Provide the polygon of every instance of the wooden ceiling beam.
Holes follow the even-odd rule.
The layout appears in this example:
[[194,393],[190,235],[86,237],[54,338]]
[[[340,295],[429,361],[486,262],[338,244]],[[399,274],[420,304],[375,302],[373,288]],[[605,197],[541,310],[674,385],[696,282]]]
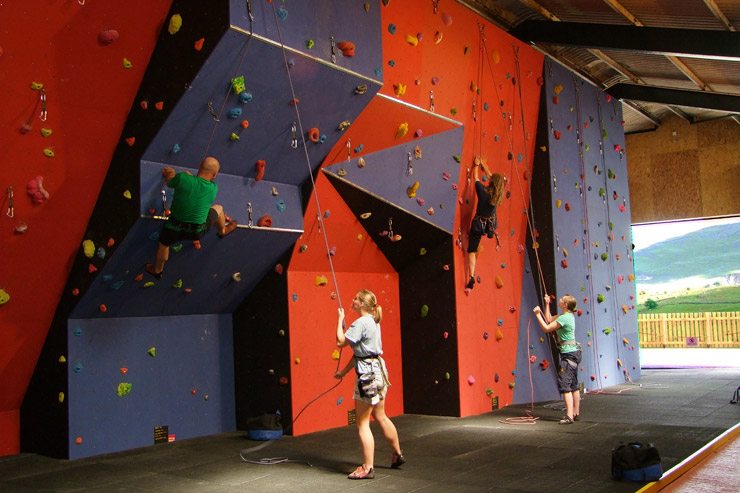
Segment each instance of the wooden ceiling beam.
[[736,31],[735,27],[731,24],[729,20],[724,14],[714,0],[703,0],[705,4],[715,17],[722,22],[729,31]]
[[627,19],[633,25],[642,27],[644,24],[632,14],[629,10],[616,0],[602,0],[609,6],[618,13]]

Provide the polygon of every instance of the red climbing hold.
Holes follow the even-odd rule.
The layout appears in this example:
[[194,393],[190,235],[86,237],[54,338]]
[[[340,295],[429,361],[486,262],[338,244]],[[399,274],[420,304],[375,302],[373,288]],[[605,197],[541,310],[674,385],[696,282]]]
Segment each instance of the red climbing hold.
[[272,226],[272,219],[270,215],[266,214],[259,218],[257,225],[260,227],[268,227],[268,228]]
[[314,127],[309,130],[308,135],[310,141],[314,143],[318,143],[320,138],[319,128]]
[[283,265],[279,263],[277,264],[276,264],[274,269],[275,271],[278,275],[282,275],[284,271]]
[[256,172],[255,181],[261,181],[264,177],[266,162],[265,160],[258,160],[256,163]]
[[135,143],[135,137],[129,137],[125,139],[125,141],[129,147],[132,147]]
[[107,312],[108,309],[106,305],[104,304],[100,304],[99,306],[99,310],[102,314],[103,313]]
[[343,56],[347,57],[351,57],[355,56],[355,44],[350,41],[342,41],[337,44],[337,48],[342,51]]
[[88,271],[89,273],[93,273],[97,271],[98,269],[95,265],[91,264],[89,264],[88,267]]
[[164,107],[164,105],[163,101],[159,101],[155,103],[155,107],[158,111],[162,111]]
[[203,47],[205,39],[206,38],[201,38],[194,42],[194,49],[197,51],[201,51]]

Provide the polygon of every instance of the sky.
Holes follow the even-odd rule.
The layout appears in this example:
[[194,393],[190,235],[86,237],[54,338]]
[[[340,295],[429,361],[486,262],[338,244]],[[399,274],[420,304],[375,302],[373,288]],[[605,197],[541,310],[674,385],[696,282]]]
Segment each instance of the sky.
[[692,232],[716,225],[736,223],[740,222],[740,217],[730,217],[728,218],[706,219],[644,224],[632,225],[632,231],[633,241],[636,251],[646,248],[656,243],[682,236]]

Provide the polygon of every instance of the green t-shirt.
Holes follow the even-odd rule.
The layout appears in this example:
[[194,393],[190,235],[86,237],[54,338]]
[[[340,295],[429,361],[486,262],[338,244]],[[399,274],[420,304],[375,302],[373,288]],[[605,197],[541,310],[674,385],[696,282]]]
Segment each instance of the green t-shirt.
[[[573,312],[567,312],[558,316],[557,321],[560,326],[556,331],[559,341],[575,340],[575,320]],[[573,344],[567,345],[559,345],[560,353],[576,352],[578,349],[577,345]]]
[[168,182],[168,186],[174,189],[174,194],[171,207],[171,217],[177,221],[195,224],[204,224],[207,220],[209,209],[215,200],[218,190],[217,185],[213,182],[200,177],[181,172]]

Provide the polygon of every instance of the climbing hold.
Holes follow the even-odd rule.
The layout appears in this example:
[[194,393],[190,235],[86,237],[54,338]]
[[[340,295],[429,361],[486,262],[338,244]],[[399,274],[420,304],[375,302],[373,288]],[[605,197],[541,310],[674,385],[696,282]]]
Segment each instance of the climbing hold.
[[197,51],[201,51],[204,45],[205,39],[206,38],[200,38],[194,42],[194,49]]
[[256,172],[255,181],[261,181],[264,177],[266,162],[265,160],[258,160],[256,163]]
[[407,188],[407,195],[409,198],[413,198],[417,196],[416,195],[420,185],[420,181],[415,181],[412,185]]
[[428,316],[429,312],[429,306],[425,304],[423,305],[422,305],[420,310],[420,314],[422,318],[426,318]]
[[336,44],[338,49],[342,52],[343,56],[348,57],[355,57],[355,44],[350,41],[342,41]]
[[511,381],[513,382],[509,382],[508,387],[513,390],[515,387],[515,382]]
[[33,81],[31,84],[31,89],[37,91],[41,90],[44,86],[43,83]]
[[136,140],[135,137],[127,137],[129,138],[125,138],[125,141],[128,146],[131,147],[134,145]]
[[435,214],[435,211],[433,207],[429,207],[426,212],[427,212],[427,214],[431,216]]
[[106,250],[102,247],[98,247],[96,251],[96,256],[101,259],[104,259],[106,255]]
[[43,184],[43,176],[36,176],[27,183],[27,193],[32,200],[36,204],[41,204],[45,202],[49,197],[49,193],[44,189]]
[[600,257],[602,260],[602,261],[606,261],[608,258],[608,254],[604,252],[604,253],[601,254]]
[[0,288],[0,305],[6,304],[10,299],[10,294],[6,291],[4,289]]
[[41,133],[42,137],[48,137],[52,135],[52,129],[46,128],[41,128],[40,131],[40,135]]
[[125,57],[124,57],[122,61],[122,64],[125,69],[129,69],[133,67],[133,65],[131,61]]
[[182,25],[182,16],[179,14],[173,14],[169,20],[168,29],[169,34],[173,35],[177,33],[180,29]]
[[[252,93],[248,91],[244,91],[239,94],[239,98],[242,103],[248,103],[252,101],[254,97]],[[242,125],[245,129],[246,127],[243,121]],[[248,127],[248,122],[247,125]]]
[[602,330],[602,331],[605,335],[609,335],[612,331],[612,329],[611,327],[607,327]]
[[605,298],[603,294],[598,294],[597,297],[597,302],[600,303],[604,302],[605,300]]
[[396,25],[392,23],[390,23],[387,29],[389,33],[393,35],[396,33],[397,29]]
[[407,87],[407,85],[400,83],[398,83],[393,85],[395,95],[398,97],[402,96],[406,93]]
[[75,439],[75,444],[80,445],[83,443],[83,438],[81,436],[77,436]]
[[561,266],[564,270],[565,269],[569,266],[568,265],[567,259],[562,259],[561,262]]
[[497,329],[497,331],[495,337],[497,341],[501,341],[502,340],[504,336],[503,335],[503,331],[502,333],[501,329]]
[[471,385],[475,384],[476,381],[474,377],[475,376],[469,375],[467,379],[468,384]]
[[561,132],[557,130],[553,130],[553,135],[556,140],[560,140],[561,136]]
[[311,49],[315,46],[315,41],[312,39],[307,39],[305,43],[306,48],[310,50]]
[[499,275],[495,276],[495,284],[498,289],[504,288],[503,287],[504,285],[503,280]]
[[142,110],[147,110],[148,108],[148,104],[149,104],[147,100],[141,100],[139,104]]
[[318,143],[319,141],[320,133],[318,128],[314,127],[308,131],[308,137],[310,141],[314,143]]
[[154,286],[156,284],[152,281],[148,281],[143,284],[144,289],[145,288],[149,288]]
[[257,226],[262,227],[268,227],[268,228],[272,226],[272,219],[270,215],[264,214],[266,215],[264,215],[258,219]]
[[297,365],[300,364],[301,361],[299,357],[297,357],[294,359],[294,363]]
[[416,200],[418,204],[418,205],[423,206],[425,205],[425,199],[420,197]]
[[122,382],[118,384],[117,394],[119,398],[127,395],[131,392],[132,388],[132,383]]
[[55,153],[53,149],[48,147],[43,150],[44,157],[45,155],[47,158],[51,158],[55,157]]
[[178,289],[182,288],[183,284],[183,280],[180,278],[179,278],[171,285],[172,287]]
[[318,286],[325,286],[327,285],[328,281],[327,277],[322,275],[320,275],[315,277],[315,285]]
[[529,360],[530,364],[532,364],[536,363],[537,359],[537,356],[533,354],[529,356]]
[[240,117],[242,113],[242,109],[238,107],[236,107],[229,110],[229,118],[234,119],[236,119]]
[[95,246],[93,241],[88,239],[89,240],[84,240],[82,244],[84,256],[88,258],[92,258],[94,256],[95,250]]
[[452,25],[453,21],[453,17],[448,13],[444,12],[442,15],[442,22],[447,26],[448,26]]
[[419,40],[417,36],[412,36],[414,35],[407,34],[405,39],[408,44],[412,46],[417,46],[419,42]]
[[489,336],[489,333],[486,331],[484,331],[483,334],[483,338],[484,340],[488,340]]
[[100,32],[98,36],[98,40],[101,44],[106,45],[111,44],[119,39],[119,35],[118,31],[113,29],[108,29],[110,30],[105,30]]
[[564,205],[564,210],[567,212],[571,210],[571,206],[569,202],[566,202]]
[[406,122],[402,122],[398,127],[396,133],[396,138],[402,138],[406,136],[409,130],[409,124]]

